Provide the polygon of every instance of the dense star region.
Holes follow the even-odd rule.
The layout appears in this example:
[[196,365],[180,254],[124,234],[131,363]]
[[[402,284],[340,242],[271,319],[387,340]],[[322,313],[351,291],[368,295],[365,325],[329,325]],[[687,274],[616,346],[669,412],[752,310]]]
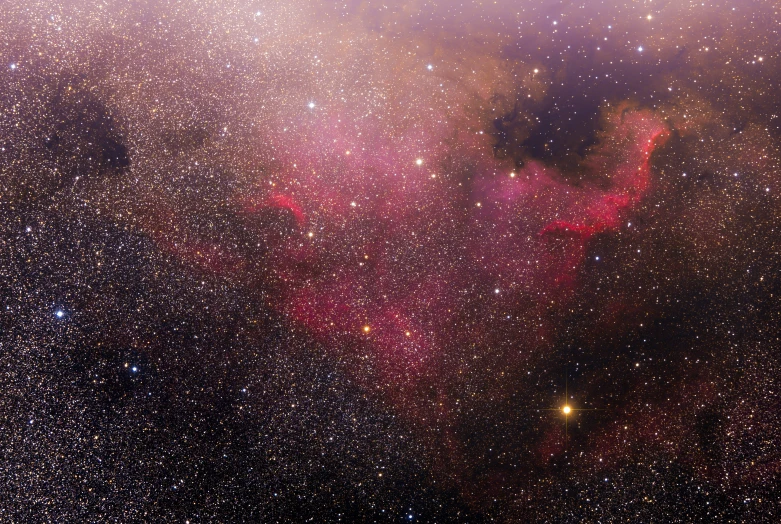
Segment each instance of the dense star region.
[[777,522],[781,516],[781,93],[781,10],[771,2],[563,2],[542,0],[481,2],[138,1],[71,0],[63,2],[10,0],[0,12],[0,473],[0,521],[28,522]]

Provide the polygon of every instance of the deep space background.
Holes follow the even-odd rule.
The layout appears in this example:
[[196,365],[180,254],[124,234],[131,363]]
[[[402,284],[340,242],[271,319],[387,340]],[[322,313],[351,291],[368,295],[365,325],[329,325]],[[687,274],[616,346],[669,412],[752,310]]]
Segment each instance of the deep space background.
[[4,0],[0,8],[0,522],[779,522],[781,512],[781,4],[769,1],[455,1],[68,1]]

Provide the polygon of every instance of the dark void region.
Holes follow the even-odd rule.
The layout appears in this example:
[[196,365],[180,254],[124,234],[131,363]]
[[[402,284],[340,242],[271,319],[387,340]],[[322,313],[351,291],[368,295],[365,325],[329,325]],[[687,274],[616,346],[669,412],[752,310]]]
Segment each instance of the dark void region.
[[122,136],[117,129],[110,112],[100,99],[89,91],[86,79],[75,75],[66,81],[60,82],[49,103],[51,119],[41,131],[43,146],[68,164],[78,158],[80,165],[67,165],[71,176],[97,174],[119,174],[125,172],[130,165],[130,156]]
[[109,99],[100,94],[93,79],[85,75],[70,74],[54,78],[41,70],[35,70],[8,83],[0,95],[0,107],[12,117],[4,126],[0,142],[3,146],[0,161],[9,171],[4,181],[6,193],[16,194],[15,200],[28,209],[45,206],[78,184],[126,175],[131,165],[131,155],[121,127],[113,117]]
[[[600,108],[609,103],[613,104],[627,101],[635,106],[653,109],[668,97],[665,90],[657,89],[657,79],[683,62],[683,51],[670,61],[652,64],[628,61],[607,63],[595,58],[580,58],[551,66],[548,72],[550,83],[548,94],[541,102],[531,102],[520,95],[512,110],[493,120],[494,152],[497,157],[512,159],[519,169],[530,159],[540,160],[561,170],[569,181],[575,183],[590,175],[582,170],[582,161],[589,149],[598,144],[600,131]],[[544,62],[551,60],[534,60]]]

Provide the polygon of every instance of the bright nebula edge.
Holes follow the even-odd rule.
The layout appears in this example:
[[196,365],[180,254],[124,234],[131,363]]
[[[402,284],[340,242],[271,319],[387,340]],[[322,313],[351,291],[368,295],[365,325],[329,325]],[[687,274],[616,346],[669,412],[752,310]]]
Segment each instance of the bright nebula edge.
[[778,522],[781,517],[781,90],[781,11],[776,2],[564,1],[369,2],[113,0],[9,1],[0,12],[0,348],[0,521],[23,522]]

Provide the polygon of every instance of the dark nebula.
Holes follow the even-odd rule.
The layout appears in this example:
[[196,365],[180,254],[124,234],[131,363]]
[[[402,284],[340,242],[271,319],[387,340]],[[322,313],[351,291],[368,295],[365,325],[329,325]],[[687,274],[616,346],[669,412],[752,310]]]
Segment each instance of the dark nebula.
[[9,2],[0,13],[0,443],[0,521],[29,522],[777,522],[781,514],[781,306],[781,123],[779,9],[770,2],[707,3],[425,2],[113,2],[74,0],[66,2]]

